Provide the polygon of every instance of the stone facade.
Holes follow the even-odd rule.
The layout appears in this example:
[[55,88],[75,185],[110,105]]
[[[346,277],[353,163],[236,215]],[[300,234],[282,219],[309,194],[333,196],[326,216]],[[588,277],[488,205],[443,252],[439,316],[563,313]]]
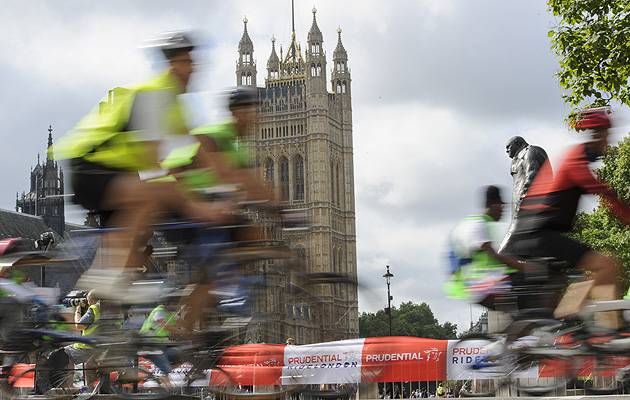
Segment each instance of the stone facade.
[[[236,83],[257,88],[260,101],[260,121],[251,135],[250,144],[254,151],[254,157],[264,180],[273,185],[279,198],[290,208],[306,210],[311,221],[309,230],[276,233],[295,250],[308,272],[336,272],[357,277],[351,91],[351,80],[347,53],[342,43],[340,28],[333,56],[329,82],[327,75],[327,60],[322,33],[317,24],[315,9],[312,24],[308,34],[304,56],[294,28],[286,55],[280,46],[280,57],[276,49],[276,41],[273,37],[264,87],[257,87],[257,68],[254,58],[254,48],[247,29],[248,20],[244,20],[244,31],[238,47],[238,59],[236,65]],[[281,342],[293,336],[299,344],[358,337],[357,286],[348,284],[322,284],[312,289],[317,296],[294,295],[288,288],[292,280],[281,271],[276,275],[270,273],[267,283],[268,289],[261,305],[269,319],[268,326],[262,330],[270,334],[259,334],[258,341]],[[330,81],[331,93],[327,90]]]
[[[65,231],[64,192],[64,183],[63,172],[61,168],[53,159],[52,154],[48,153],[45,162],[41,163],[38,155],[37,165],[31,170],[30,179],[30,188],[28,193],[22,192],[21,195],[16,194],[16,202],[15,211],[36,216],[41,216],[45,224],[63,237]],[[52,127],[49,125],[48,134],[48,150],[52,145]]]

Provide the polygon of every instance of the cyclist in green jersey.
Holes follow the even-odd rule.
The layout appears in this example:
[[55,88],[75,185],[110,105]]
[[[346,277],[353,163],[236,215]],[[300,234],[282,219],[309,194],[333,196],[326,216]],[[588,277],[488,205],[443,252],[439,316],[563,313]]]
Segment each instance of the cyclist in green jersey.
[[[162,163],[162,167],[173,172],[171,179],[177,179],[190,189],[201,189],[223,184],[237,185],[249,200],[264,200],[275,201],[273,191],[259,179],[250,165],[249,151],[242,145],[244,140],[251,132],[257,119],[258,95],[255,89],[247,87],[239,87],[231,91],[228,104],[232,117],[230,121],[219,124],[203,126],[192,130],[191,134],[197,139],[196,143],[173,150]],[[182,320],[182,324],[185,329],[192,329],[196,322],[200,321],[202,310],[214,301],[207,294],[213,282],[206,282],[196,286],[195,290],[186,298],[186,307],[189,311]],[[245,240],[260,240],[263,236],[258,228],[250,227],[232,234],[232,239]]]
[[513,258],[498,253],[493,244],[492,224],[500,220],[503,213],[504,203],[501,198],[500,189],[495,186],[487,186],[485,190],[485,213],[467,217],[454,228],[449,237],[449,255],[451,277],[445,288],[448,295],[453,298],[462,299],[492,307],[491,302],[493,296],[499,293],[507,292],[510,288],[509,275],[523,268],[525,264]]

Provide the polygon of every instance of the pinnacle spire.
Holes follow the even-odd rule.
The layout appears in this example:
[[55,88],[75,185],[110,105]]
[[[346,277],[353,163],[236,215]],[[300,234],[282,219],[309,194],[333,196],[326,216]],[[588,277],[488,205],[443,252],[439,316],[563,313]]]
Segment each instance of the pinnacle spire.
[[277,71],[279,67],[279,63],[280,61],[278,56],[276,52],[275,45],[276,39],[273,35],[271,39],[272,43],[272,50],[269,58],[267,64],[268,69],[271,70]]
[[333,56],[334,59],[338,59],[347,60],[347,53],[343,45],[341,37],[342,30],[339,26],[337,30],[338,36],[338,40],[337,45],[334,51]]
[[308,36],[308,42],[311,43],[322,42],[323,38],[322,33],[318,26],[316,18],[317,9],[314,6],[312,11],[313,15],[313,18],[312,25],[309,31]]
[[52,156],[53,158],[52,151],[52,147],[53,143],[52,132],[53,132],[52,125],[49,125],[48,132],[48,138],[47,155],[47,159],[48,161],[52,161]]
[[253,44],[251,39],[248,33],[247,27],[248,21],[247,17],[244,17],[243,22],[244,25],[242,37],[241,37],[238,48],[240,53],[245,53],[249,52],[249,53],[253,52]]
[[51,125],[49,125],[48,132],[49,133],[48,138],[48,147],[51,147],[53,143],[52,134],[53,130]]

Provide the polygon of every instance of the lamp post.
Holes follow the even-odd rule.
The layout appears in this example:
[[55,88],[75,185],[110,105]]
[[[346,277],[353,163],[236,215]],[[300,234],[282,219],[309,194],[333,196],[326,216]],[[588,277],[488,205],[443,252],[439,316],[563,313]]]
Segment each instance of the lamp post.
[[388,264],[386,267],[386,272],[387,273],[382,276],[386,279],[387,289],[388,303],[387,312],[389,320],[389,336],[392,336],[392,319],[391,304],[391,300],[393,300],[393,298],[390,293],[390,292],[391,279],[394,275],[390,272]]
[[[393,298],[390,293],[391,279],[394,275],[390,272],[388,264],[386,267],[386,273],[382,276],[386,279],[387,289],[387,296],[388,304],[387,311],[389,323],[389,336],[392,337],[392,320],[391,301]],[[395,383],[391,382],[391,397],[394,398],[394,384]]]

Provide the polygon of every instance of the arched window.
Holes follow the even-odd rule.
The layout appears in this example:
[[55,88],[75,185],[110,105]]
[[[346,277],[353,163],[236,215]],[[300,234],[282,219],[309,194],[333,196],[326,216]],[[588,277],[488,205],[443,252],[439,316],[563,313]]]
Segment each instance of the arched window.
[[264,168],[264,181],[273,186],[274,182],[274,164],[272,159],[268,157],[265,161]]
[[332,204],[335,204],[336,195],[335,190],[336,189],[335,184],[335,166],[334,162],[331,162],[330,183],[331,183],[330,188],[331,189],[330,196],[330,200]]
[[[337,258],[338,253],[336,247],[333,246],[332,251],[332,271],[331,271],[333,274],[338,273],[338,256]],[[337,284],[333,283],[332,286],[332,291],[334,295],[337,295],[338,289]]]
[[296,253],[299,266],[299,269],[300,267],[302,271],[308,271],[308,268],[306,255],[306,251],[304,247],[300,245],[296,247]]
[[342,90],[341,81],[337,81],[336,89],[336,93],[342,93]]
[[250,72],[248,72],[247,75],[247,81],[246,85],[251,85],[252,83],[252,76]]
[[346,81],[343,81],[342,84],[342,93],[347,93],[347,90]]
[[311,64],[311,76],[317,76],[317,72],[315,64]]
[[346,272],[344,267],[343,260],[343,254],[342,249],[340,246],[337,250],[337,273],[338,273],[342,274]]
[[294,196],[295,200],[300,201],[304,200],[304,163],[303,159],[301,155],[297,155],[294,159]]
[[316,69],[316,74],[317,76],[321,76],[322,72],[322,68],[321,63],[318,63]]
[[337,205],[341,205],[341,193],[343,189],[342,188],[340,184],[341,179],[340,176],[340,172],[339,165],[337,162],[336,167],[336,174],[335,172],[336,178],[336,201]]
[[289,200],[289,163],[286,157],[282,157],[280,160],[280,176],[281,194],[281,198],[284,202]]
[[246,85],[246,74],[244,73],[242,73],[241,78],[241,85]]

